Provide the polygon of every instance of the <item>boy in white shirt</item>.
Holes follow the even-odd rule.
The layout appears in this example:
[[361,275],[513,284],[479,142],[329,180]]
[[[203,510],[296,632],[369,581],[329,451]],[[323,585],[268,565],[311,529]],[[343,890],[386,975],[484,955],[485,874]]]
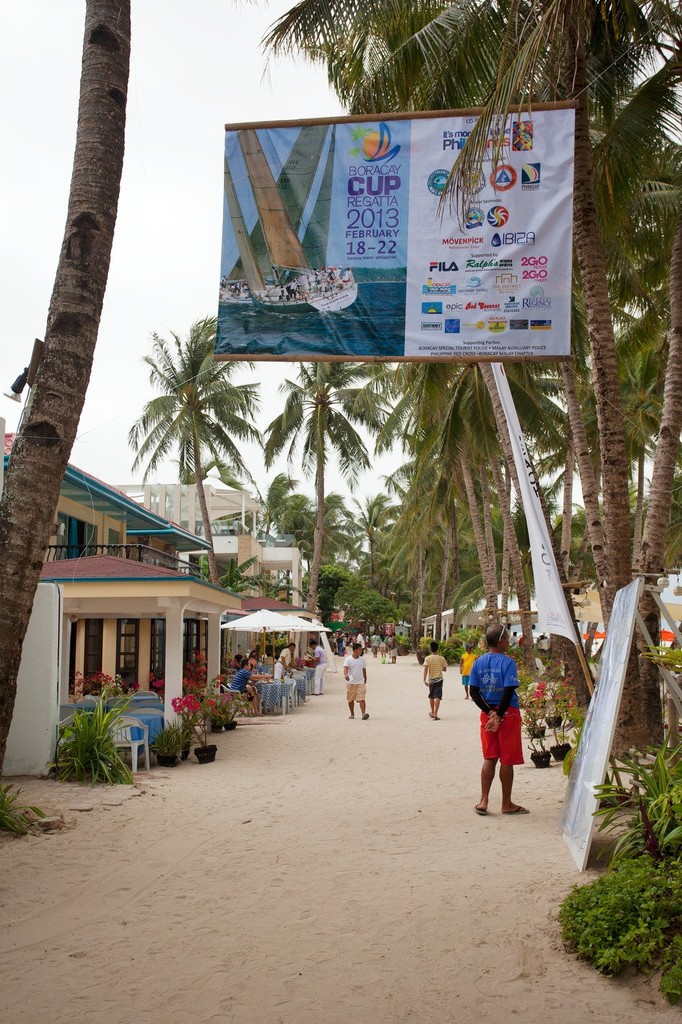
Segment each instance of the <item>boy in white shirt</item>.
[[343,667],[347,688],[347,698],[350,714],[350,719],[354,719],[354,706],[356,699],[359,704],[362,719],[366,721],[370,717],[366,710],[366,689],[367,675],[362,646],[356,641],[352,648],[352,654],[345,659]]

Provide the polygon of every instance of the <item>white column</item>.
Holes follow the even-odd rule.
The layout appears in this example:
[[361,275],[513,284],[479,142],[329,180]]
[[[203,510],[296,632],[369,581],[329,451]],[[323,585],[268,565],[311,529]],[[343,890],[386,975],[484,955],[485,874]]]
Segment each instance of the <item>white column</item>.
[[173,698],[182,696],[183,661],[183,623],[184,605],[168,607],[166,611],[165,662],[165,690],[164,713],[167,722],[173,722],[176,717],[171,704]]
[[245,516],[246,512],[245,505],[245,494],[246,493],[242,492],[241,501],[241,520],[242,526],[244,533],[246,530],[246,520]]
[[209,681],[219,674],[221,670],[220,657],[221,632],[220,628],[221,612],[210,612],[207,617],[207,680]]
[[61,634],[61,652],[59,682],[59,703],[67,703],[69,698],[69,662],[71,630],[76,628],[76,624],[71,623],[70,616],[64,613],[62,603]]

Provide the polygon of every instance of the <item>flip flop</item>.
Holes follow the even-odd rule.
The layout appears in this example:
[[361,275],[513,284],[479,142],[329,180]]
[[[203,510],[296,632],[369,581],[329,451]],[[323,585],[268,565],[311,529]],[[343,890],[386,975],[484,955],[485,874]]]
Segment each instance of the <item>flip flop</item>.
[[433,713],[429,712],[429,717],[433,719],[434,717]]
[[508,815],[519,814],[528,814],[531,812],[523,806],[517,806],[514,810],[508,811],[501,812]]
[[476,805],[474,808],[475,813],[482,816],[486,816],[488,812],[487,809],[480,808]]
[[362,717],[362,720],[366,720],[370,718],[369,713],[365,713]]

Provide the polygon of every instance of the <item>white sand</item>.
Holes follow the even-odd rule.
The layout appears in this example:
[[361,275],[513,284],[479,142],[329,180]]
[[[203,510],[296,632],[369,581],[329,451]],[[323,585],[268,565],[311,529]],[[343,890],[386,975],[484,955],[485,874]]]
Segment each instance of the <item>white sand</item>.
[[[0,839],[0,1021],[4,1024],[209,1024],[473,1024],[517,1020],[525,1024],[601,1022],[668,1024],[681,1016],[658,995],[656,981],[607,981],[563,951],[555,912],[573,883],[595,875],[579,876],[555,824],[566,781],[559,766],[540,772],[529,763],[517,771],[514,796],[533,813],[504,819],[499,813],[499,783],[494,789],[491,815],[475,816],[480,762],[476,708],[464,699],[457,671],[448,672],[441,722],[431,721],[420,669],[412,656],[391,667],[369,660],[368,722],[348,720],[342,675],[327,675],[327,692],[282,720],[253,723],[216,737],[220,752],[214,765],[187,764],[138,776],[138,788],[96,789],[21,781],[27,799],[66,813],[74,828],[22,840]],[[91,812],[67,810],[77,805],[94,807]]]

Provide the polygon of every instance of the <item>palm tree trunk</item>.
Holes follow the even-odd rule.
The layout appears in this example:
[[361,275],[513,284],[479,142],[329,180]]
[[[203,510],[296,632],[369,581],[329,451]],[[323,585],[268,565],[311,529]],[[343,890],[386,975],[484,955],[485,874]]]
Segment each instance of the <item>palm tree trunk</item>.
[[[666,538],[672,502],[673,484],[679,449],[679,440],[682,429],[682,215],[678,221],[671,258],[670,281],[670,323],[668,357],[665,378],[661,422],[653,466],[646,519],[641,546],[640,571],[645,574],[656,574],[664,571]],[[660,712],[658,671],[652,663],[642,659],[640,673],[640,693],[641,715],[646,723],[649,742],[656,744],[662,742],[662,726]],[[658,609],[650,593],[645,592],[638,608],[654,641],[658,638],[660,626]],[[640,654],[645,647],[643,637],[638,633],[637,642]]]
[[451,518],[450,523],[452,539],[451,547],[452,551],[452,586],[453,590],[459,586],[460,582],[460,552],[457,513],[457,501],[453,501],[450,507]]
[[[605,554],[605,541],[603,521],[599,505],[599,482],[595,473],[580,404],[577,394],[573,362],[563,361],[560,365],[567,404],[572,440],[577,461],[586,516],[588,533],[598,584],[605,580],[608,573]],[[605,588],[599,590],[602,607],[602,615],[607,622],[610,615],[611,602]]]
[[497,582],[496,575],[489,562],[485,537],[480,517],[473,478],[470,465],[466,454],[462,453],[460,459],[472,526],[482,575],[487,608],[490,614],[497,614]]
[[562,522],[561,551],[561,558],[567,578],[570,574],[570,554],[572,530],[573,492],[573,482],[575,462],[575,454],[573,444],[570,440],[566,450],[563,493]]
[[441,640],[442,622],[442,615],[445,608],[446,595],[447,591],[447,583],[450,571],[451,549],[451,531],[449,521],[444,525],[443,552],[443,557],[438,598],[437,605],[435,631],[435,639]]
[[637,460],[637,484],[636,503],[633,524],[632,561],[632,566],[634,572],[639,568],[641,555],[645,478],[645,453],[641,451]]
[[33,385],[30,408],[13,445],[0,514],[0,767],[3,762],[16,694],[16,683],[27,626],[65,471],[75,437],[89,380],[108,276],[123,165],[125,120],[130,55],[130,0],[87,0],[76,143],[66,226],[48,316],[43,354]]
[[497,566],[496,551],[492,527],[491,504],[490,491],[487,470],[484,466],[479,466],[479,476],[481,491],[481,499],[488,563],[495,576],[495,592],[496,596],[495,603],[496,608],[498,599]]
[[313,557],[310,579],[307,610],[313,613],[316,609],[320,566],[321,566],[324,535],[325,470],[322,442],[319,438],[321,446],[318,457],[316,475],[316,521],[314,534]]
[[499,463],[496,458],[491,458],[491,465],[493,477],[500,501],[500,509],[503,521],[505,544],[511,561],[520,612],[520,617],[524,639],[523,650],[524,665],[532,675],[535,671],[535,662],[534,658],[532,624],[530,612],[530,597],[523,572],[519,545],[511,514],[507,491]]
[[[422,633],[421,627],[423,615],[423,605],[426,576],[426,568],[428,560],[428,549],[423,549],[420,543],[418,550],[418,567],[417,590],[416,618],[417,638],[416,646],[418,646],[418,641]],[[414,623],[413,625],[413,635],[414,633]]]
[[[568,83],[568,97],[576,101],[574,223],[574,241],[585,298],[592,359],[592,370],[597,412],[603,492],[606,568],[605,587],[609,609],[616,591],[631,582],[630,539],[630,512],[628,488],[629,477],[614,337],[604,251],[597,218],[587,95],[587,83],[584,44],[569,31],[566,46],[565,77]],[[626,708],[630,700],[625,693]]]
[[204,535],[210,546],[207,552],[207,556],[210,582],[216,586],[220,586],[220,581],[213,541],[212,531],[203,483],[203,477],[198,440],[195,433],[194,441],[195,449],[194,458],[195,472],[194,476],[196,491],[199,502]]

